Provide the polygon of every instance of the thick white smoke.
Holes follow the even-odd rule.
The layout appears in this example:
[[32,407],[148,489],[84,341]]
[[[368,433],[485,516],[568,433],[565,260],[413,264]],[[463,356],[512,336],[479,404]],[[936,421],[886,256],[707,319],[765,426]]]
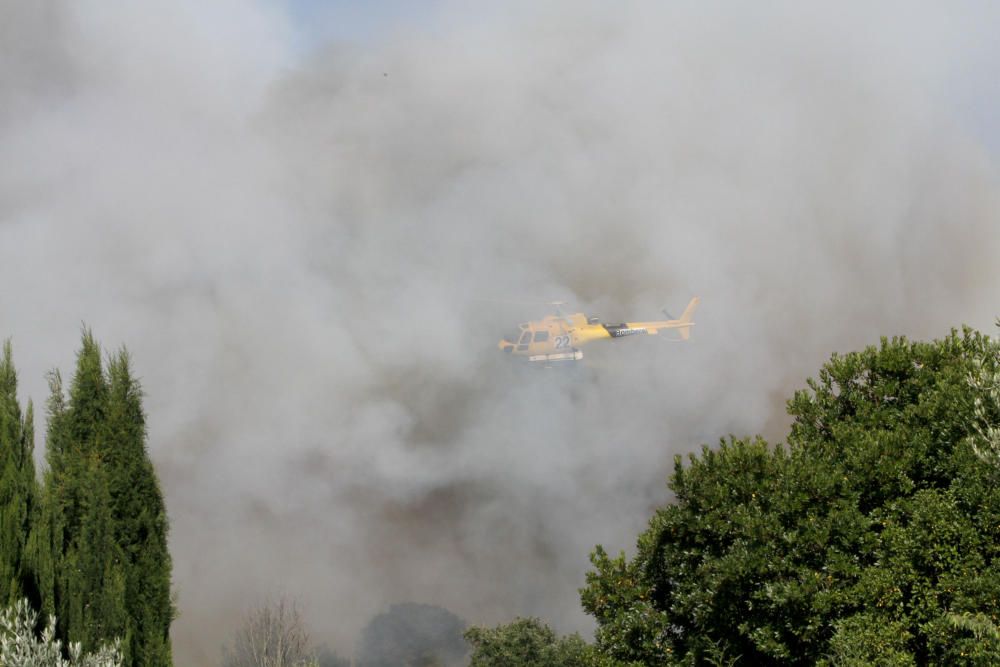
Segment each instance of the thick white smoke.
[[[963,322],[988,329],[999,309],[1000,194],[993,156],[980,147],[968,83],[991,57],[992,7],[876,10],[857,4],[824,11],[777,3],[741,8],[687,4],[517,3],[485,13],[447,5],[409,31],[400,25],[361,44],[333,43],[305,54],[282,6],[264,2],[0,2],[0,337],[12,336],[25,393],[42,403],[47,368],[70,369],[81,320],[109,345],[128,344],[147,392],[151,451],[167,495],[179,610],[174,637],[177,664],[214,663],[244,605],[272,593],[300,598],[316,634],[346,654],[370,616],[401,600],[440,604],[479,624],[541,614],[563,630],[590,628],[576,597],[594,543],[628,549],[654,506],[665,501],[672,456],[730,433],[781,436],[783,399],[834,350],[847,351],[887,335],[939,336]],[[703,299],[692,341],[684,345],[634,339],[586,352],[593,364],[584,372],[528,372],[507,366],[493,345],[510,324],[546,314],[546,308],[503,301],[564,299],[609,321],[656,317],[664,304],[677,312],[694,293]]]

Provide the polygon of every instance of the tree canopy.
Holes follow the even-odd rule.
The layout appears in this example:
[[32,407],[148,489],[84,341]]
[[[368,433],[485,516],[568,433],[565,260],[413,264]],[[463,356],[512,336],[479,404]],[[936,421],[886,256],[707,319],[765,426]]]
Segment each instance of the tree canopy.
[[597,647],[609,657],[648,664],[969,664],[1000,663],[1000,645],[994,632],[975,630],[996,623],[1000,596],[1000,539],[998,470],[975,453],[986,421],[998,418],[983,407],[982,388],[971,378],[997,372],[998,343],[967,329],[928,344],[896,338],[858,352],[835,356],[787,403],[793,422],[786,446],[772,446],[760,439],[732,439],[677,461],[670,483],[677,500],[656,512],[633,557],[611,557],[598,546],[582,597],[584,608],[598,620]]
[[491,628],[473,627],[466,631],[465,637],[473,649],[469,667],[504,667],[510,665],[517,665],[525,667],[582,667],[590,664],[589,646],[576,634],[560,638],[543,622],[535,618],[519,618],[509,624]]
[[13,364],[11,344],[5,341],[0,359],[0,606],[14,604],[27,595],[37,604],[38,594],[27,553],[30,532],[39,511],[39,493],[34,464],[33,410],[30,403],[23,414],[17,396],[17,375]]
[[386,612],[375,616],[364,629],[355,663],[360,667],[450,667],[461,663],[467,652],[467,646],[463,639],[464,621],[448,610],[434,605],[414,603],[395,604]]
[[[24,595],[49,618],[56,617],[55,635],[64,645],[79,644],[87,651],[94,650],[107,640],[120,637],[125,665],[170,665],[169,626],[174,615],[170,591],[171,564],[166,542],[167,520],[162,494],[146,449],[146,431],[141,389],[131,370],[125,349],[109,357],[106,368],[99,346],[89,331],[85,331],[68,393],[58,372],[51,374],[46,450],[48,467],[41,492],[35,491],[30,411],[21,419],[14,395],[16,384],[8,345],[0,366],[0,495],[1,530],[8,531],[0,547],[0,574],[9,586],[0,590],[9,600]],[[21,562],[5,557],[9,544]]]

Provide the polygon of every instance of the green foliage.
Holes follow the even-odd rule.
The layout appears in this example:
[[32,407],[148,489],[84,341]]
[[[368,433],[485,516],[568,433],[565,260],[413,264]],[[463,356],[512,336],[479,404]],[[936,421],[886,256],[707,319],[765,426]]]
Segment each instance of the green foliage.
[[40,637],[36,637],[34,630],[39,622],[38,614],[33,611],[27,599],[22,599],[13,606],[0,611],[0,665],[7,667],[119,667],[123,664],[118,641],[102,646],[92,653],[84,654],[80,643],[70,643],[67,647],[68,660],[64,658],[62,642],[55,638],[55,618],[51,616]]
[[977,456],[973,443],[999,415],[983,409],[982,389],[968,379],[975,372],[997,372],[997,343],[967,330],[931,344],[895,339],[856,353],[833,357],[788,404],[794,420],[787,447],[772,447],[761,440],[733,440],[691,456],[686,464],[678,457],[670,484],[677,502],[659,510],[639,540],[635,558],[611,558],[599,547],[592,556],[594,567],[581,594],[585,609],[598,620],[597,645],[604,655],[651,664],[979,664],[1000,662],[997,645],[982,641],[952,620],[955,614],[970,614],[996,624],[1000,594],[1000,521],[1000,498],[994,470]]
[[31,531],[38,517],[39,492],[35,472],[33,456],[33,411],[30,402],[23,417],[17,398],[17,376],[13,365],[10,341],[4,343],[0,367],[0,604],[13,604],[23,596],[30,596],[37,604],[39,595],[27,553]]
[[465,632],[465,638],[473,647],[470,667],[504,667],[510,665],[529,667],[582,667],[589,664],[589,646],[576,634],[560,638],[546,625],[536,618],[519,618],[509,624],[491,628],[472,627]]
[[971,441],[973,449],[978,456],[996,468],[1000,468],[1000,364],[999,353],[995,348],[982,359],[975,359],[968,379],[974,397],[973,408],[974,419],[972,423],[974,431]]
[[974,613],[965,612],[961,614],[948,614],[947,619],[953,628],[959,630],[961,639],[961,648],[958,652],[961,659],[968,664],[990,664],[995,662],[995,658],[1000,650],[1000,628],[995,621],[982,612]]
[[908,651],[907,644],[913,637],[905,625],[899,622],[884,623],[877,615],[861,613],[836,622],[834,634],[830,642],[830,659],[819,661],[819,665],[831,664],[840,667],[866,667],[874,664],[897,667],[908,667],[916,665],[915,657]]
[[109,396],[105,427],[108,444],[105,465],[109,471],[109,487],[115,521],[115,536],[126,563],[126,608],[130,621],[128,652],[136,665],[170,665],[169,627],[174,614],[170,594],[171,561],[167,547],[168,522],[162,493],[146,449],[146,426],[142,403],[142,389],[132,375],[128,353],[124,349],[111,359],[108,368]]
[[970,631],[975,638],[980,641],[991,640],[1000,640],[1000,628],[984,614],[980,613],[974,614],[967,613],[963,614],[948,614],[949,621],[957,628]]
[[62,589],[65,593],[63,609],[69,614],[67,632],[69,642],[81,642],[85,647],[95,647],[108,637],[123,636],[127,630],[127,617],[125,605],[125,568],[121,548],[115,540],[112,505],[105,472],[94,459],[81,470],[81,520],[79,533],[63,556],[64,560],[61,570]]
[[374,617],[364,629],[356,661],[357,667],[449,667],[460,663],[468,651],[463,639],[464,621],[446,609],[431,605],[412,603],[392,605],[389,611]]
[[67,400],[59,373],[50,376],[46,490],[39,527],[32,539],[43,609],[60,617],[57,633],[63,641],[78,641],[89,649],[108,636],[122,636],[125,664],[170,665],[169,627],[174,614],[170,596],[170,560],[166,542],[168,524],[162,494],[146,449],[146,430],[141,389],[132,375],[128,356],[124,349],[110,359],[105,372],[100,349],[90,332],[85,330]]

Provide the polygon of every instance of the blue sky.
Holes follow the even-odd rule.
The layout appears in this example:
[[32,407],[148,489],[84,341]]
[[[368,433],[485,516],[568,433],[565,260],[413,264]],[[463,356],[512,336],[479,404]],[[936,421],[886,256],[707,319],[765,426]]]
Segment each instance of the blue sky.
[[403,24],[423,22],[434,13],[440,0],[289,0],[290,11],[299,32],[308,47],[333,39],[352,41],[364,41],[374,38]]

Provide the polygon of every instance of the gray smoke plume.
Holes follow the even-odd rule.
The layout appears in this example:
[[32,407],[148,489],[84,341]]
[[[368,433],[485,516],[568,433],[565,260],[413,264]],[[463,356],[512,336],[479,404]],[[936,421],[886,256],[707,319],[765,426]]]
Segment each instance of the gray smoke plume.
[[[167,495],[179,617],[173,629],[177,664],[215,663],[244,606],[274,593],[300,599],[315,636],[348,655],[369,618],[405,600],[444,606],[477,625],[539,614],[563,631],[591,629],[576,598],[593,544],[629,549],[655,506],[666,502],[671,458],[729,433],[783,436],[783,400],[833,352],[854,349],[886,335],[939,336],[963,322],[988,330],[999,309],[1000,190],[992,151],[998,92],[979,88],[999,61],[990,27],[1000,18],[991,4],[801,7],[796,4],[510,3],[500,9],[442,4],[415,26],[396,25],[359,42],[338,41],[306,51],[283,5],[265,2],[0,1],[0,337],[12,336],[25,394],[42,403],[46,369],[70,369],[82,320],[109,346],[129,345],[146,389],[151,451]],[[494,344],[512,324],[547,314],[546,306],[509,303],[560,299],[608,321],[655,318],[665,305],[677,313],[695,293],[703,298],[690,342],[631,339],[586,351],[589,368],[570,372],[518,369],[501,358]]]

